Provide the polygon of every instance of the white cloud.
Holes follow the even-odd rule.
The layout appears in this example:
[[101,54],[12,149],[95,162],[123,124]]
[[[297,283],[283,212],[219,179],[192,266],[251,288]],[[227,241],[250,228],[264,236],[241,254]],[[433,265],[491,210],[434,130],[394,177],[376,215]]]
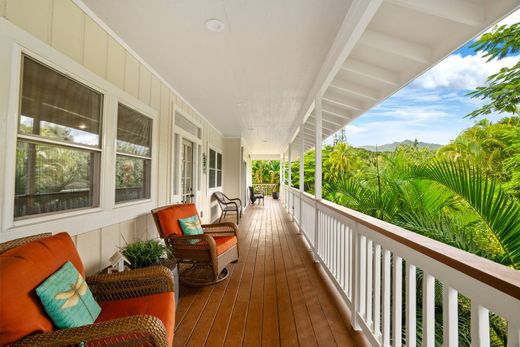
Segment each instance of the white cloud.
[[482,54],[474,55],[469,55],[464,57],[459,54],[455,54],[450,56],[428,71],[413,82],[411,86],[428,89],[445,88],[450,88],[462,90],[471,90],[478,86],[484,85],[488,76],[499,71],[502,67],[509,67],[517,63],[520,57],[507,57],[500,60],[495,60],[488,62],[482,56]]

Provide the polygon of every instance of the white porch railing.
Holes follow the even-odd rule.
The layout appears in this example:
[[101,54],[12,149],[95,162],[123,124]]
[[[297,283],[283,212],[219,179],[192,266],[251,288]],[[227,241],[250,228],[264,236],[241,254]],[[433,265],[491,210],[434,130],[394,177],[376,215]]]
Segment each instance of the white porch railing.
[[[442,306],[443,318],[437,323],[442,325],[443,346],[458,346],[459,337],[458,324],[458,292],[471,300],[471,346],[490,346],[489,312],[493,312],[508,321],[508,346],[520,346],[520,272],[360,213],[326,201],[317,201],[313,196],[283,185],[281,197],[288,211],[294,218],[314,253],[353,314],[352,323],[355,330],[362,330],[372,346],[416,346],[416,331],[422,329],[422,346],[434,346],[436,337],[435,296],[442,296]],[[422,315],[417,315],[417,279],[422,280]]]

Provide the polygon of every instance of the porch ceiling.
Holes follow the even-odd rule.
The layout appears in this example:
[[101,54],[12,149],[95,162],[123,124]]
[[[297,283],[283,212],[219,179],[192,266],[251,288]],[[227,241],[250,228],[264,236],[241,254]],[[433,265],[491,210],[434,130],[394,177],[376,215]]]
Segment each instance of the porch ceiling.
[[[243,136],[254,153],[271,154],[281,152],[295,120],[338,31],[350,5],[351,0],[264,0],[260,1],[172,0],[145,1],[141,0],[82,0],[85,4],[217,128],[226,136]],[[206,29],[205,22],[213,17],[225,23],[223,32],[211,32]]]
[[[305,127],[305,150],[312,148],[314,125],[313,103],[317,95],[322,97],[323,139],[329,136],[391,95],[465,43],[519,6],[520,0],[289,0],[239,1],[191,0],[157,0],[150,2],[139,0],[81,0],[217,128],[226,136],[242,136],[254,155],[269,155],[282,153],[298,130]],[[214,17],[225,23],[224,31],[216,33],[207,31],[203,23]]]

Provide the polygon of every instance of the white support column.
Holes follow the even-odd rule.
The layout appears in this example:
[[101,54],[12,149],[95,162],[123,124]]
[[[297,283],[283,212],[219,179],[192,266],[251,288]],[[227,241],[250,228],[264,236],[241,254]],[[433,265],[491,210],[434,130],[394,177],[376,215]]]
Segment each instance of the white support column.
[[288,168],[287,166],[288,174],[288,180],[287,185],[289,194],[288,195],[288,201],[287,208],[289,213],[292,217],[294,222],[294,208],[293,206],[294,202],[294,198],[292,197],[292,193],[291,189],[290,189],[292,185],[291,164],[292,159],[291,148],[291,143],[289,143],[288,154]]
[[299,231],[302,232],[303,216],[303,205],[304,179],[304,133],[303,129],[304,127],[303,122],[300,127],[299,146],[299,156],[300,160],[299,171],[299,190],[300,194],[299,205],[300,203],[299,210],[299,214],[298,218],[299,222]]
[[315,188],[314,186],[315,193],[315,197],[318,201],[322,199],[322,102],[321,97],[317,97],[315,101],[315,108],[314,112],[315,116]]
[[[315,118],[315,172],[314,191],[316,207],[315,210],[315,248],[318,249],[319,231],[320,216],[318,208],[318,201],[321,201],[322,197],[322,106],[321,99],[318,95],[315,100],[315,106],[314,110]],[[356,322],[356,316],[354,311],[354,313],[352,321],[354,329],[360,329]]]
[[284,168],[285,162],[284,164],[285,158],[285,153],[280,154],[280,164],[279,183],[279,197],[285,206],[286,205],[285,196],[285,189],[283,186],[285,182],[284,179]]
[[299,140],[300,138],[299,145],[299,155],[300,159],[299,174],[300,178],[299,183],[299,189],[302,194],[304,191],[304,138],[303,123],[300,128],[300,133]]
[[288,179],[287,186],[290,187],[291,187],[291,159],[292,161],[291,152],[291,145],[289,142],[288,155],[287,167],[288,173]]

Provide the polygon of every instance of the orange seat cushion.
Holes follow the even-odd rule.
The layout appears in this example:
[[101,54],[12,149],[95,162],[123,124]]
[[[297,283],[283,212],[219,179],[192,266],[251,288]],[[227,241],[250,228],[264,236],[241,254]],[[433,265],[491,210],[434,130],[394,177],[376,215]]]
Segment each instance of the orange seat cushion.
[[216,250],[217,256],[222,254],[237,244],[237,240],[236,236],[215,236],[214,239],[216,243]]
[[154,213],[159,222],[160,226],[159,234],[160,232],[162,239],[172,234],[177,235],[183,235],[183,233],[179,223],[179,219],[187,218],[195,215],[198,216],[197,210],[195,204],[178,204],[176,205],[172,205],[167,208]]
[[163,323],[166,329],[169,347],[172,345],[175,325],[175,300],[173,292],[167,292],[153,295],[149,295],[130,299],[118,300],[114,301],[98,302],[101,307],[101,312],[95,323],[125,317],[145,314],[154,316],[160,319]]
[[7,251],[0,255],[0,341],[1,345],[8,345],[31,334],[49,332],[54,330],[53,323],[45,312],[35,291],[36,287],[67,262],[71,261],[78,271],[85,277],[83,265],[72,240],[67,233],[60,233],[47,238],[34,241]]

